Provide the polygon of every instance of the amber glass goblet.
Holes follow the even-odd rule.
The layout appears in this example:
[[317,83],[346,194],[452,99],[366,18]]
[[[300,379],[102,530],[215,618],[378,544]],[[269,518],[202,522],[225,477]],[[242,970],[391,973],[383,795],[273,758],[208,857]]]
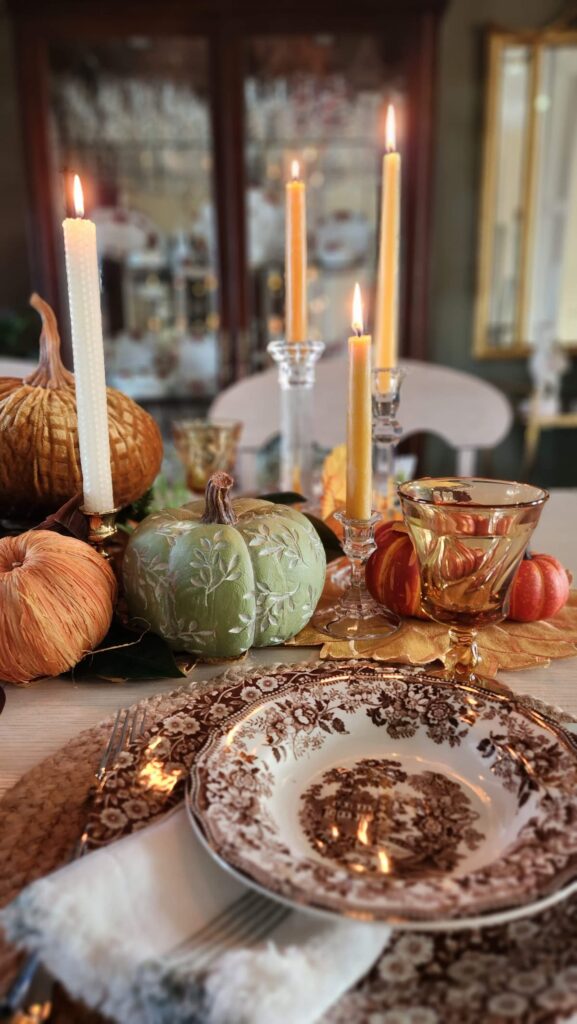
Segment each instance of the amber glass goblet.
[[453,674],[471,681],[478,680],[479,656],[476,640],[478,628],[504,620],[507,615],[511,585],[548,495],[546,491],[528,484],[478,478],[425,478],[400,485],[399,492],[404,518],[416,548],[421,577],[422,607],[432,619],[449,626],[450,649],[444,666]]
[[211,421],[195,419],[173,421],[173,436],[177,452],[185,468],[187,487],[195,493],[204,493],[208,481],[213,473],[220,470],[231,473],[235,466],[238,442],[242,431],[242,423],[234,421]]

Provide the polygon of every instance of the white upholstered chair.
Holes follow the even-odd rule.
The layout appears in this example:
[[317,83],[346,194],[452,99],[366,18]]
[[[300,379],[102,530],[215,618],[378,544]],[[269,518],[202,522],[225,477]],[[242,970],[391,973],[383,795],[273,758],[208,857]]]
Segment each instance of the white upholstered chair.
[[[506,436],[511,426],[513,415],[509,401],[495,386],[470,374],[439,365],[412,360],[401,361],[401,367],[406,373],[401,392],[400,420],[404,438],[420,432],[436,434],[456,450],[456,474],[463,476],[475,474],[477,451],[493,448]],[[240,470],[244,488],[249,489],[255,479],[251,467],[255,452],[279,431],[277,369],[272,367],[261,373],[245,378],[224,391],[213,402],[209,414],[212,419],[238,419],[243,423]],[[314,402],[314,440],[323,447],[329,449],[345,440],[347,374],[346,353],[323,358],[318,365]]]
[[38,360],[30,360],[8,357],[0,357],[0,377],[5,377],[24,378],[30,375],[38,366]]

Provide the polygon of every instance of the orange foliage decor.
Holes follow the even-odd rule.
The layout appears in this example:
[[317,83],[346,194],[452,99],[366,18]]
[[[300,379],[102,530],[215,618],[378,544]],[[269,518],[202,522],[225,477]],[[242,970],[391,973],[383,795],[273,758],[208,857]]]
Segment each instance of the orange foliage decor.
[[[507,621],[479,629],[478,642],[484,676],[492,677],[499,671],[517,670],[537,666],[546,666],[554,659],[577,656],[577,591],[570,591],[567,603],[553,618],[531,622]],[[386,662],[422,665],[438,662],[444,665],[451,646],[447,625],[407,616],[402,622],[398,631],[386,637],[356,642],[328,640],[326,634],[318,633],[310,622],[289,644],[296,646],[320,646],[320,658],[335,659],[356,657],[372,658]],[[348,576],[348,560],[339,558],[327,567],[327,577],[319,609],[343,592]]]
[[101,642],[110,627],[117,593],[116,579],[107,561],[84,542],[48,531],[38,530],[0,539],[0,680],[20,684],[42,676],[54,676],[70,669]]
[[[334,448],[324,460],[322,472],[322,493],[320,511],[321,518],[329,523],[332,529],[338,534],[342,532],[342,528],[335,529],[335,525],[332,518],[334,512],[345,507],[346,499],[346,445],[342,444]],[[377,500],[377,511],[387,512],[387,498],[383,495]],[[401,518],[400,513],[395,513],[395,517]]]
[[321,518],[327,520],[336,511],[344,507],[346,499],[346,445],[342,444],[334,448],[326,458],[323,465],[322,478]]

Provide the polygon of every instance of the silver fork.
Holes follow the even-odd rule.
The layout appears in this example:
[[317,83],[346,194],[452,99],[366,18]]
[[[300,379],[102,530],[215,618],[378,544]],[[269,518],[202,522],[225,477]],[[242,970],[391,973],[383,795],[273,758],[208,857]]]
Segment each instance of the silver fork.
[[[37,1022],[50,1020],[54,980],[42,964],[38,953],[29,956],[5,996],[0,1002],[0,1020],[9,1020],[11,1024],[37,1024]],[[109,772],[113,767],[127,744],[137,739],[145,731],[146,713],[141,709],[137,708],[119,709],[116,715],[109,738],[102,753],[101,759],[95,772],[95,781],[88,795],[87,802],[89,807]],[[88,850],[88,834],[85,828],[71,856],[71,862],[83,856]]]
[[202,974],[226,951],[239,945],[253,946],[262,941],[275,930],[290,913],[290,909],[270,898],[253,891],[247,891],[204,926],[186,939],[171,953],[170,960],[174,967],[186,962],[195,972]]

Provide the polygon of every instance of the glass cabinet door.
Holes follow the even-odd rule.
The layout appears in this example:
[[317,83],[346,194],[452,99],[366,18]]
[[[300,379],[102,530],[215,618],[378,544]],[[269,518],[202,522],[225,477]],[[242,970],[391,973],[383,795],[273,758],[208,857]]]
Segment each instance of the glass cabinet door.
[[79,173],[84,187],[87,214],[95,221],[102,282],[102,301],[108,382],[137,399],[191,398],[216,393],[219,356],[219,300],[214,199],[212,189],[212,149],[207,42],[201,38],[137,36],[100,42],[50,45],[52,174],[56,231],[61,253],[60,222],[70,208],[70,184],[73,173]]
[[284,196],[292,159],[298,159],[307,188],[309,336],[331,345],[344,341],[350,332],[351,302],[355,280],[360,282],[365,297],[367,321],[371,326],[376,267],[382,162],[386,106],[395,103],[401,151],[406,94],[401,65],[387,54],[379,35],[335,34],[328,35],[254,36],[245,45],[246,205],[250,308],[248,370],[253,371],[268,363],[267,342],[284,335]]

